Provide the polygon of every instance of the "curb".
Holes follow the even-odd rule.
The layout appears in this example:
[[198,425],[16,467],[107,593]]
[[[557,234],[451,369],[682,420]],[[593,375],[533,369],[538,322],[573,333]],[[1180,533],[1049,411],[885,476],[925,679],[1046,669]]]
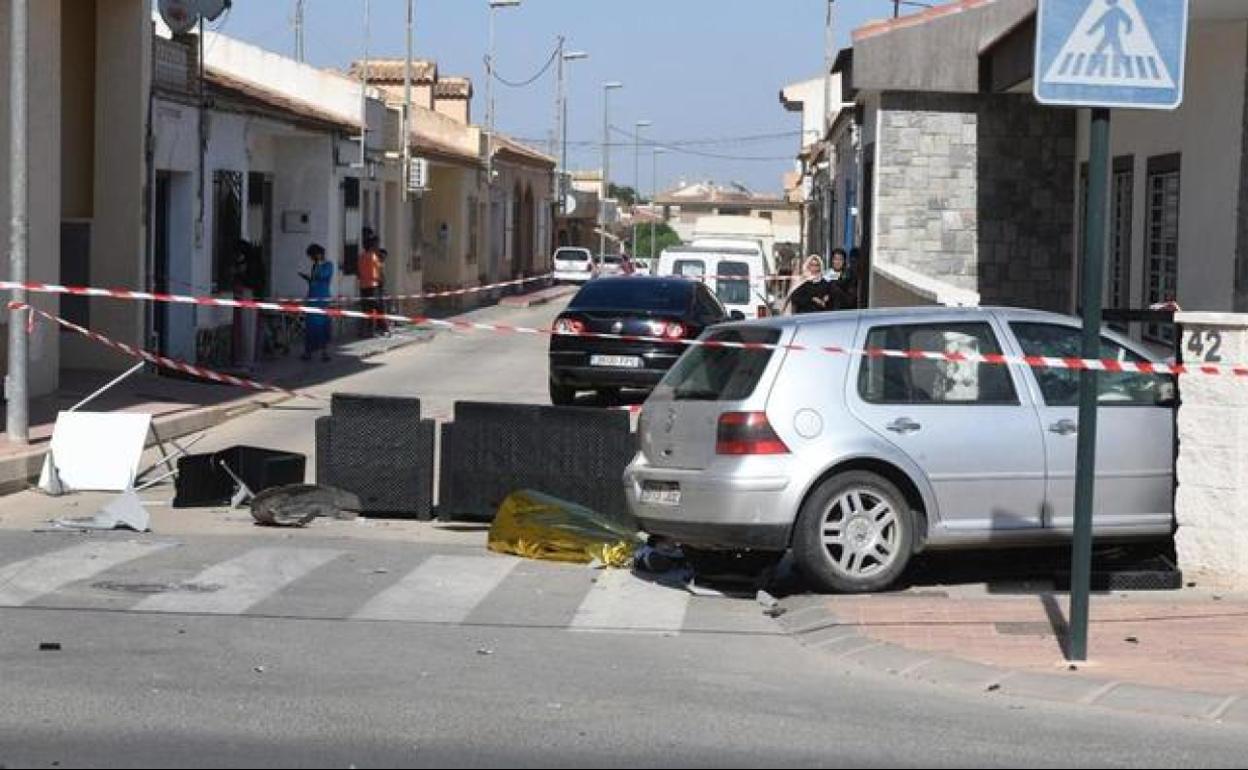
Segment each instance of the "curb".
[[[242,399],[208,407],[204,407],[153,419],[152,424],[155,433],[165,442],[213,428],[238,417],[285,402],[293,397],[283,394],[272,394],[246,399]],[[26,453],[0,461],[0,497],[20,492],[36,484],[50,446],[49,441]],[[154,446],[156,441],[150,436],[145,448]]]
[[497,304],[502,307],[521,308],[528,308],[533,306],[542,305],[571,294],[579,289],[574,286],[557,286],[527,295],[511,296],[501,298]]
[[[211,406],[193,408],[182,412],[154,418],[152,424],[154,432],[164,441],[173,440],[213,428],[261,409],[271,407],[292,399],[289,395],[278,393],[268,393],[257,396],[246,397]],[[50,439],[24,453],[0,460],[0,497],[18,493],[36,484],[50,446]],[[358,353],[359,360],[365,360],[417,344],[431,342],[437,335],[437,329],[419,329],[415,334],[392,337],[389,342]],[[150,437],[144,448],[154,446],[156,441]]]
[[849,662],[871,671],[982,694],[1002,695],[1053,702],[1096,706],[1122,712],[1186,718],[1248,727],[1248,693],[1230,695],[1161,687],[1107,679],[1074,677],[1017,670],[977,663],[946,654],[926,652],[875,639],[860,633],[852,623],[844,623],[824,606],[822,597],[793,597],[782,602],[787,612],[777,620],[787,634],[813,651],[837,660]]

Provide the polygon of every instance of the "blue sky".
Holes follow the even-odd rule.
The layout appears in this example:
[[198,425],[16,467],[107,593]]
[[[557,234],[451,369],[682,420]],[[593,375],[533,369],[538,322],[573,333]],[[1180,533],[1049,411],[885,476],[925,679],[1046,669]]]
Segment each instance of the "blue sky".
[[[776,193],[798,147],[799,116],[782,110],[777,93],[785,83],[819,75],[823,58],[824,0],[523,0],[522,7],[496,10],[497,73],[516,82],[536,74],[549,59],[558,35],[566,36],[568,48],[588,51],[590,59],[569,63],[569,165],[575,169],[601,166],[602,82],[616,79],[626,84],[610,96],[611,124],[631,130],[636,119],[653,120],[645,135],[659,142],[717,140],[712,143],[680,145],[685,150],[768,160],[739,160],[702,157],[684,152],[660,156],[659,185],[667,187],[683,178],[742,182],[759,191]],[[488,0],[416,0],[415,55],[437,60],[442,74],[469,75],[475,83],[474,121],[485,121],[484,55],[488,46]],[[364,0],[305,0],[307,61],[318,66],[342,67],[362,53]],[[227,34],[292,56],[294,0],[235,0],[231,13],[213,25]],[[554,126],[554,70],[524,89],[496,86],[498,129],[520,138],[546,138]],[[402,57],[406,0],[372,0],[371,54]],[[835,26],[839,45],[848,44],[850,30],[869,20],[892,15],[892,0],[837,0]],[[612,181],[633,184],[634,148],[621,146],[612,151]],[[642,146],[641,189],[651,187],[650,158]],[[718,140],[784,133],[788,135],[738,141]],[[615,133],[614,142],[631,141]]]

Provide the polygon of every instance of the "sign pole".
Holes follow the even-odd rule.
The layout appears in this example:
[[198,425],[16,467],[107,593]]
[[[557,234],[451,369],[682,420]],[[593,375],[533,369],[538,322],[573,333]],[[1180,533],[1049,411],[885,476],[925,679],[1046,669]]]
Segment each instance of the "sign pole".
[[[1071,571],[1070,624],[1068,660],[1086,661],[1087,649],[1095,478],[1099,372],[1094,369],[1083,369],[1080,378],[1075,508]],[[1101,359],[1100,341],[1107,190],[1109,171],[1109,143],[1110,109],[1094,108],[1092,114],[1088,175],[1087,222],[1082,279],[1082,358]]]

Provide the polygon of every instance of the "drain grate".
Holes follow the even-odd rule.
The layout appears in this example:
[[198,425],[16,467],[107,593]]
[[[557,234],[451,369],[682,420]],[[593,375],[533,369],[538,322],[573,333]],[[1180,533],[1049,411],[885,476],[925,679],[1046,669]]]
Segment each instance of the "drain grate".
[[224,586],[217,584],[179,583],[141,583],[110,581],[102,581],[91,584],[93,588],[109,591],[142,594],[156,594],[177,592],[194,593],[209,593],[221,590]]
[[1013,636],[1057,636],[1065,634],[1065,627],[1055,632],[1052,623],[1041,621],[1033,622],[996,622],[994,626],[998,634]]

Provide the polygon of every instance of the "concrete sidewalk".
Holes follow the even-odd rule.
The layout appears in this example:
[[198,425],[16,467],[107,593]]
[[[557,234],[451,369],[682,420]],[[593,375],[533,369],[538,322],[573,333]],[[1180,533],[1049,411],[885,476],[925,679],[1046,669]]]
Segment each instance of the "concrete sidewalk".
[[[285,401],[290,396],[277,392],[258,392],[215,383],[164,376],[148,370],[138,372],[83,408],[92,411],[121,411],[153,414],[154,432],[164,441],[203,431],[241,415]],[[58,413],[69,408],[112,379],[116,373],[69,371],[62,373],[62,386],[56,393],[33,400],[29,406],[31,444],[23,446],[10,443],[5,433],[0,433],[0,496],[19,491],[37,480]],[[402,347],[432,339],[435,333],[432,329],[412,326],[396,331],[392,336],[348,341],[333,348],[331,362],[302,362],[296,354],[263,362],[252,373],[227,372],[296,391],[314,386],[367,369],[371,358]]]
[[853,596],[796,596],[786,599],[782,625],[803,644],[835,658],[899,676],[988,693],[1094,705],[1128,711],[1222,721],[1248,727],[1248,597],[1195,586],[1179,591],[1093,594],[1091,605],[1088,662],[1073,665],[1064,660],[1069,595],[1036,587],[1002,587],[979,585],[940,585],[881,594]]

